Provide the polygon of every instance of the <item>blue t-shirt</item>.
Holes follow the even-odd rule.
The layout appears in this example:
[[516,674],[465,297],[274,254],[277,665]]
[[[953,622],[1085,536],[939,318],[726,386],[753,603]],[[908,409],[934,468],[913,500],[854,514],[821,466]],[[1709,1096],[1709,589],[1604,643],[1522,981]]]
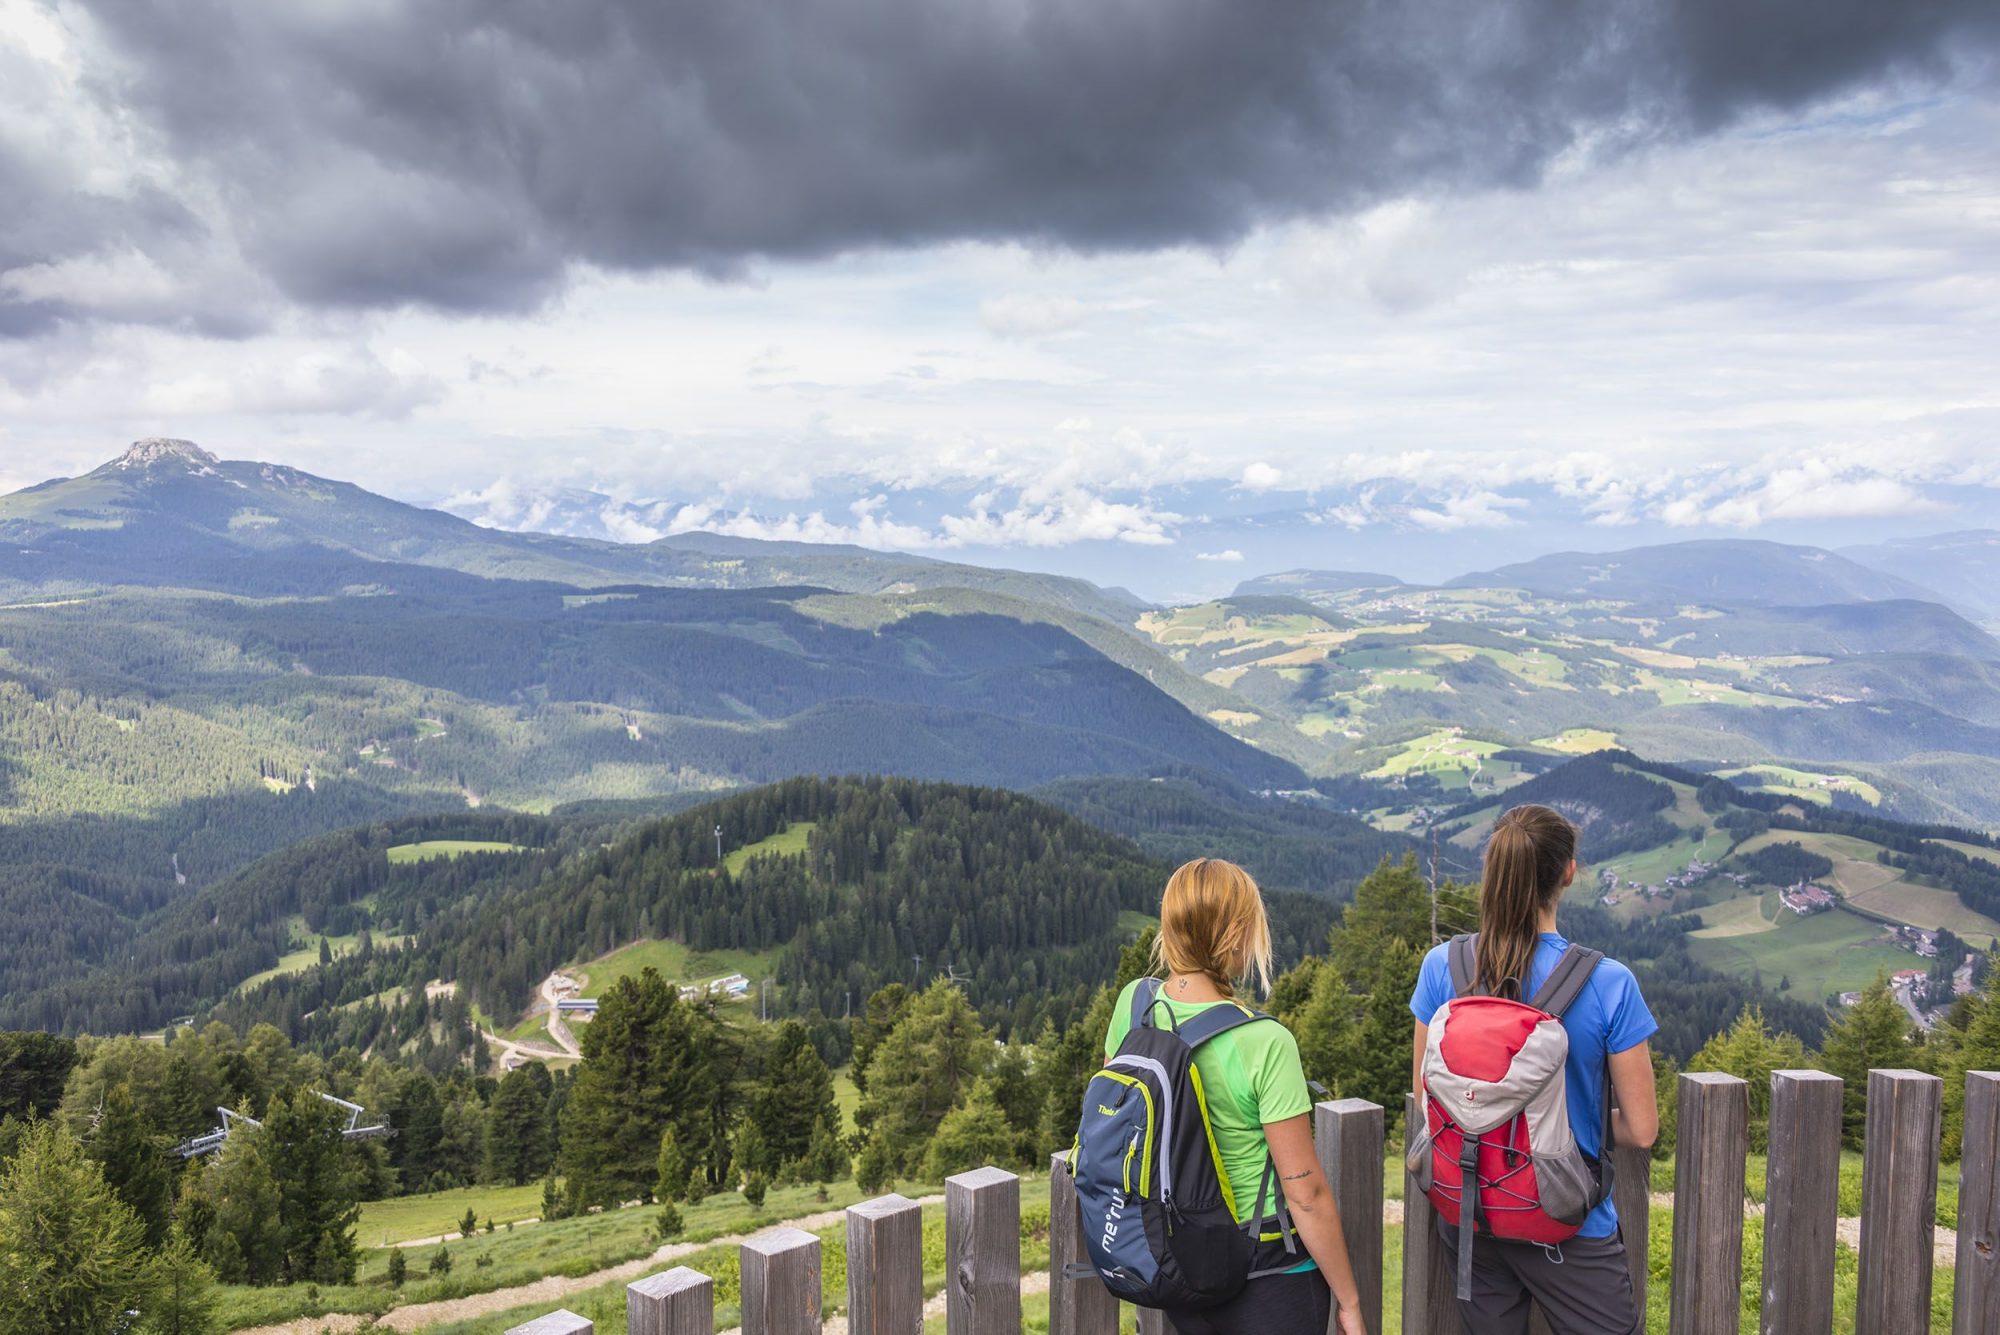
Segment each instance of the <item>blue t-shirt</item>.
[[[1659,1029],[1629,968],[1608,956],[1595,968],[1585,988],[1562,1019],[1570,1043],[1565,1075],[1568,1112],[1575,1140],[1585,1153],[1601,1158],[1603,1150],[1603,1104],[1607,1055],[1628,1050],[1650,1038]],[[1440,1006],[1453,997],[1447,945],[1436,946],[1426,956],[1409,1007],[1419,1022],[1429,1024]],[[1531,964],[1526,993],[1530,998],[1550,974],[1569,943],[1558,933],[1541,933]],[[1618,1230],[1614,1202],[1607,1198],[1586,1219],[1578,1234],[1587,1238],[1610,1237]]]

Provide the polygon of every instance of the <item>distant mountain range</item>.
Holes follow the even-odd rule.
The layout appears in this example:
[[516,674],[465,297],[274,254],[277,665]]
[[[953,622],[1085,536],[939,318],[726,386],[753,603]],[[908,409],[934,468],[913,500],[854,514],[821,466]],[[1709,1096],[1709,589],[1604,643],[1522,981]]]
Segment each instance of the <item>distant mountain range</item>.
[[[1293,570],[1246,580],[1232,598],[1166,609],[1078,580],[869,551],[692,533],[638,544],[505,532],[273,464],[223,461],[185,441],[144,440],[102,468],[0,497],[0,999],[31,989],[66,1016],[96,1012],[78,972],[133,953],[168,922],[195,941],[207,929],[189,904],[251,863],[332,830],[582,805],[606,822],[793,775],[866,772],[1028,790],[1168,858],[1219,848],[1254,863],[1278,886],[1336,891],[1442,809],[1477,812],[1575,756],[1615,746],[1730,782],[1749,802],[1806,804],[1812,811],[2000,827],[2000,641],[1979,623],[1990,534],[1842,554],[1762,542],[1710,542],[1540,558],[1428,587],[1369,572]],[[210,997],[270,965],[292,930],[276,901],[255,909],[255,932],[158,956],[159,979],[130,979],[111,1011],[153,1018],[168,995]]]
[[169,585],[260,595],[330,594],[385,578],[385,564],[452,571],[484,578],[559,583],[584,588],[631,584],[710,588],[747,588],[807,585],[849,593],[954,586],[1024,597],[1121,621],[1144,604],[1128,592],[1104,590],[1083,580],[957,564],[841,546],[757,542],[691,533],[634,545],[495,530],[437,510],[423,509],[281,465],[220,459],[189,441],[150,438],[84,476],[48,481],[0,498],[0,580],[33,586],[103,583]]

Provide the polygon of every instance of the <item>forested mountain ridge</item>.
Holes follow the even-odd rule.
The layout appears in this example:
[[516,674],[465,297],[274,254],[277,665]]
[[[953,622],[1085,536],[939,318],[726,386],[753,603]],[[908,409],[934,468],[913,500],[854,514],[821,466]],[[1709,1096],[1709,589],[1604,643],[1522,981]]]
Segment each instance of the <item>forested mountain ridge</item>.
[[[324,837],[271,857],[158,919],[134,955],[68,983],[0,1001],[0,1025],[132,1032],[183,1014],[213,1014],[244,1029],[265,1020],[318,1049],[364,1048],[395,1030],[397,1009],[433,981],[454,985],[457,999],[507,1026],[527,1007],[546,974],[641,941],[671,941],[694,952],[748,952],[771,960],[774,1014],[836,1017],[883,985],[955,970],[980,1013],[1004,1029],[1067,1019],[1109,972],[1131,931],[1129,915],[1155,912],[1170,865],[1045,803],[1005,790],[890,779],[797,779],[753,790],[657,820],[466,815],[410,819]],[[1280,950],[1296,958],[1322,938],[1350,881],[1270,896]],[[241,981],[267,969],[299,935],[366,938],[366,949],[348,948],[229,996]],[[481,839],[496,851],[416,862],[393,861],[389,849],[435,839]],[[727,851],[749,850],[729,868],[715,865],[715,826]],[[797,852],[769,851],[789,829],[805,832]]]
[[0,868],[18,868],[9,888],[53,882],[94,940],[113,942],[102,908],[130,919],[294,839],[395,814],[489,803],[520,807],[726,788],[806,772],[895,772],[1023,787],[1067,775],[1202,765],[1255,785],[1297,786],[1298,772],[1194,718],[1231,702],[1123,627],[1130,597],[1071,580],[831,547],[685,535],[642,548],[497,532],[280,466],[223,461],[187,442],[152,439],[81,478],[58,479],[0,499]]

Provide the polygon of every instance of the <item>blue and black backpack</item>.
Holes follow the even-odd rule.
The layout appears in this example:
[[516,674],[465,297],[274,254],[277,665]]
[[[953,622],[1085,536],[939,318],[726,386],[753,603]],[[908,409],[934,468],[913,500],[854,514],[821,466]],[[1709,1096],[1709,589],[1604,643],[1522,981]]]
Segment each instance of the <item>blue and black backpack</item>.
[[1206,1093],[1192,1057],[1200,1044],[1246,1024],[1276,1020],[1235,1003],[1216,1004],[1179,1022],[1158,995],[1160,980],[1142,979],[1134,994],[1132,1024],[1118,1051],[1086,1086],[1080,1129],[1069,1157],[1091,1266],[1077,1266],[1066,1278],[1099,1277],[1118,1298],[1149,1308],[1184,1310],[1212,1307],[1235,1297],[1249,1280],[1297,1266],[1301,1258],[1269,1157],[1255,1199],[1272,1201],[1271,1209],[1242,1224],[1234,1217],[1237,1201],[1212,1133]]

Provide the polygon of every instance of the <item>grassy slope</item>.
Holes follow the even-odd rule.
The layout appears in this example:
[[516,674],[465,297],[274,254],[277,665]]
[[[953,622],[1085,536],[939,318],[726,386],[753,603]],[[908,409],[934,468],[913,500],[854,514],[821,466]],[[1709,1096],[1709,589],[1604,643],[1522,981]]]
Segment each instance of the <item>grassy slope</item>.
[[364,1203],[355,1236],[365,1246],[382,1246],[418,1238],[430,1238],[456,1233],[466,1209],[471,1206],[481,1224],[490,1219],[498,1226],[540,1216],[543,1186],[538,1182],[519,1187],[505,1186],[477,1187]]
[[724,868],[733,875],[740,874],[751,859],[762,856],[796,856],[806,853],[809,836],[817,822],[803,821],[791,824],[786,829],[763,840],[727,852],[724,861]]
[[393,864],[406,864],[439,857],[453,858],[472,852],[510,852],[525,851],[520,845],[502,842],[463,840],[431,840],[395,846],[387,850],[388,860]]

